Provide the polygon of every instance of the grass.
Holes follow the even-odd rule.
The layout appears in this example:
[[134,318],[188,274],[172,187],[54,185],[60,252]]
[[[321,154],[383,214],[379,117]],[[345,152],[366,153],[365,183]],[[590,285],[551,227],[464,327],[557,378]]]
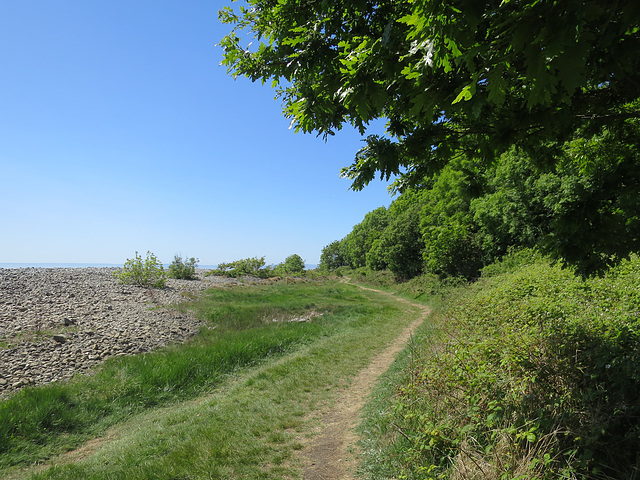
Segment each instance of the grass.
[[[329,403],[336,388],[344,387],[360,368],[416,315],[394,300],[349,285],[321,282],[300,284],[245,287],[215,290],[188,306],[210,322],[210,327],[188,344],[176,345],[155,353],[111,360],[94,375],[44,387],[27,389],[0,404],[0,464],[11,478],[66,479],[100,479],[299,478],[299,466],[294,454],[317,420],[313,413]],[[85,458],[75,461],[57,455],[99,435],[116,438]],[[324,314],[308,323],[290,323],[285,320],[309,310]],[[53,465],[46,470],[22,470],[25,466],[46,460]]]
[[355,283],[364,285],[402,297],[412,302],[422,304],[432,308],[442,305],[450,295],[458,287],[467,285],[469,281],[456,277],[442,278],[433,274],[425,274],[409,280],[398,279],[393,273],[386,271],[374,271],[367,267],[352,269],[341,267],[338,271],[342,277],[348,278]]
[[397,396],[399,386],[409,383],[411,379],[411,374],[423,361],[422,352],[429,345],[433,346],[439,343],[441,333],[436,325],[431,320],[420,325],[410,343],[398,357],[393,365],[378,382],[364,409],[362,416],[363,420],[359,427],[361,451],[363,452],[358,472],[362,478],[380,480],[402,478],[397,475],[406,467],[403,458],[406,446],[398,437],[394,400]]

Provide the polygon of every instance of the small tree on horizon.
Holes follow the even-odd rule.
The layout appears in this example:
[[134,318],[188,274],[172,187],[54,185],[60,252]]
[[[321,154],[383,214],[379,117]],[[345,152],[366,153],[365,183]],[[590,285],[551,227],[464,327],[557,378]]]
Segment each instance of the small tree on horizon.
[[193,257],[183,260],[180,255],[175,255],[173,261],[169,267],[169,271],[168,274],[170,278],[177,279],[192,280],[196,278],[195,270],[199,261],[199,260]]
[[321,270],[327,270],[332,271],[347,264],[342,249],[342,243],[340,240],[336,240],[323,248],[321,254],[319,268]]
[[285,261],[278,266],[277,271],[280,270],[286,274],[300,274],[304,272],[305,268],[305,263],[303,259],[297,254],[293,254],[285,259]]
[[119,280],[123,284],[132,284],[142,286],[158,288],[164,288],[166,283],[166,273],[162,264],[154,254],[148,250],[144,261],[136,250],[134,259],[127,259],[123,267],[122,271],[116,274]]

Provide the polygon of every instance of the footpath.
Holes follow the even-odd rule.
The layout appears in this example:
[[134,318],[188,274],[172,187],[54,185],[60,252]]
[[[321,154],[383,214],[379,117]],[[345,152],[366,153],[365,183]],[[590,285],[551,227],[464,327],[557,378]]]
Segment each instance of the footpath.
[[360,413],[379,378],[388,370],[399,353],[404,349],[416,330],[430,313],[429,308],[380,290],[359,286],[365,290],[374,291],[383,295],[392,296],[398,301],[420,308],[420,316],[401,332],[399,336],[383,351],[375,357],[367,367],[361,371],[348,388],[340,394],[333,408],[322,417],[324,428],[302,452],[304,460],[304,480],[350,480],[355,478],[354,473],[358,463],[357,436],[355,429],[359,423]]

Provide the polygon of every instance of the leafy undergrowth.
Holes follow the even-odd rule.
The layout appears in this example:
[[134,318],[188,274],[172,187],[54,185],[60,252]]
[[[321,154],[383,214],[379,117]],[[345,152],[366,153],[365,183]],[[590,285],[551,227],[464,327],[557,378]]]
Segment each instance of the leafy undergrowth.
[[[78,376],[72,381],[26,389],[0,403],[0,469],[17,465],[28,465],[77,446],[87,439],[100,434],[108,427],[146,410],[186,400],[210,391],[243,370],[294,351],[321,338],[332,335],[349,323],[349,319],[371,313],[373,306],[367,307],[360,293],[353,287],[320,282],[302,284],[228,288],[209,291],[203,299],[185,307],[196,311],[198,315],[208,320],[210,325],[189,343],[171,346],[155,352],[132,357],[113,358],[91,376]],[[311,310],[316,315],[311,322],[289,322],[295,316]]]
[[437,327],[438,333],[418,338],[393,391],[386,385],[387,403],[374,406],[365,427],[376,439],[365,443],[367,461],[363,471],[371,478],[434,479],[574,479],[636,478],[640,448],[640,349],[640,260],[633,258],[610,271],[605,277],[583,280],[541,258],[519,265],[499,265],[473,285],[458,289],[433,317],[431,325]]

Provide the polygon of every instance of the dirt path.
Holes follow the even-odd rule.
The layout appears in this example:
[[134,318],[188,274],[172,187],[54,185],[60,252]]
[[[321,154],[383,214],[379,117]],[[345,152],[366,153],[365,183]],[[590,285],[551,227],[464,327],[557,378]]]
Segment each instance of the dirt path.
[[[405,348],[411,337],[429,313],[429,308],[395,296],[386,292],[360,286],[363,290],[369,290],[392,297],[396,300],[420,308],[420,313],[417,319],[402,331],[385,350],[375,356],[369,365],[360,371],[349,387],[341,391],[332,409],[323,416],[322,421],[323,428],[301,452],[304,463],[304,480],[348,480],[355,479],[354,473],[358,464],[357,437],[355,430],[359,422],[359,415],[376,382],[389,368],[400,351]],[[102,445],[117,438],[121,430],[116,426],[105,436],[91,440],[81,447],[63,455],[55,461],[55,465],[63,465],[80,460],[92,454]],[[23,478],[30,473],[36,473],[44,470],[53,464],[47,463],[23,470],[17,470],[5,478]]]
[[430,312],[429,308],[392,295],[386,292],[361,286],[361,288],[392,296],[399,301],[420,308],[421,315],[410,325],[382,352],[376,356],[368,366],[362,370],[347,389],[341,393],[333,409],[322,417],[323,429],[302,452],[304,463],[304,480],[349,480],[355,478],[354,473],[357,466],[357,437],[355,430],[359,422],[359,415],[378,378],[388,370],[398,354],[407,344],[415,331]]

